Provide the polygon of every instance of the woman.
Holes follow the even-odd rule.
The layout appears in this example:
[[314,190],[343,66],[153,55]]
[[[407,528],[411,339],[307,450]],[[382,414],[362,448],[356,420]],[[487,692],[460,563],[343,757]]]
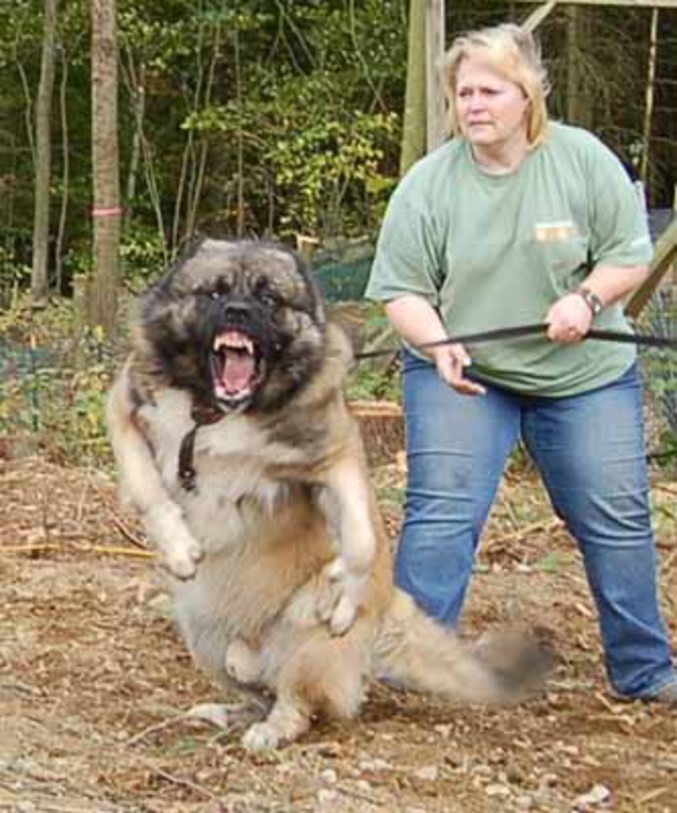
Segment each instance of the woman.
[[[671,663],[670,645],[657,603],[655,549],[650,520],[642,422],[642,397],[633,345],[582,341],[591,325],[629,332],[620,301],[645,278],[652,250],[645,220],[633,187],[616,157],[589,132],[548,121],[545,100],[547,81],[532,35],[513,25],[503,25],[459,36],[448,54],[444,70],[454,138],[411,168],[390,199],[366,296],[385,302],[388,318],[405,343],[404,390],[409,474],[405,519],[396,562],[396,579],[433,617],[455,625],[471,574],[475,550],[508,456],[520,436],[541,474],[554,507],[578,541],[597,608],[610,682],[620,695],[677,703],[677,676]],[[547,323],[547,335],[465,347],[457,343],[422,351],[416,348],[454,335],[534,322]]]

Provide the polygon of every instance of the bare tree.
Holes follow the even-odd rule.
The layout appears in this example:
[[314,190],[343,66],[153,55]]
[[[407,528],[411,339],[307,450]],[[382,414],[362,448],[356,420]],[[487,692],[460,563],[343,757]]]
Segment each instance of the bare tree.
[[47,301],[49,290],[48,276],[49,254],[49,217],[51,161],[51,128],[50,124],[55,71],[55,49],[58,0],[45,0],[40,80],[35,111],[35,181],[32,267],[32,302],[34,307],[43,307]]
[[93,245],[94,277],[88,300],[88,321],[90,325],[101,326],[108,336],[114,332],[117,308],[118,291],[120,220],[122,212],[120,207],[117,98],[118,88],[118,57],[115,0],[92,0],[91,10],[92,32],[92,153],[94,197],[93,211],[94,241]]
[[426,0],[410,0],[407,72],[404,115],[403,120],[403,133],[400,157],[400,174],[404,174],[413,163],[425,154],[426,148],[426,21],[427,6]]
[[129,95],[134,123],[129,165],[126,184],[125,215],[125,227],[129,228],[132,221],[139,171],[143,172],[149,198],[153,211],[161,243],[165,265],[169,260],[169,254],[156,166],[152,146],[145,132],[146,114],[146,63],[142,55],[137,62],[132,48],[128,44],[123,50],[124,59],[121,63],[121,74]]
[[446,137],[446,109],[442,67],[445,50],[445,0],[427,0],[425,48],[426,78],[426,141],[427,151],[431,152],[442,144]]
[[657,43],[659,8],[653,7],[651,16],[649,52],[646,88],[645,93],[645,106],[643,126],[643,148],[640,165],[640,179],[646,188],[649,180],[649,157],[654,103],[657,54]]
[[136,195],[138,177],[141,164],[144,135],[143,131],[146,111],[146,66],[142,58],[137,66],[131,47],[127,45],[123,49],[122,56],[126,57],[121,62],[121,74],[129,95],[132,116],[135,125],[132,135],[129,164],[125,189],[125,228],[131,223],[132,215],[132,208]]
[[[181,172],[175,196],[174,213],[171,240],[171,255],[175,256],[181,245],[190,240],[194,234],[198,209],[204,186],[208,152],[208,140],[204,137],[197,137],[192,127],[188,132],[184,149]],[[214,20],[200,25],[196,55],[196,79],[192,99],[186,93],[186,100],[190,109],[196,111],[209,106],[214,85],[216,65],[220,57],[222,36],[222,23],[218,17]],[[211,36],[211,52],[207,52],[208,46],[206,39]],[[182,216],[183,226],[181,235]]]
[[61,127],[62,163],[62,193],[54,253],[55,283],[55,289],[58,294],[63,294],[64,249],[66,234],[70,188],[70,154],[69,123],[67,111],[68,58],[63,41],[60,48],[61,64],[61,79],[59,91],[59,104]]

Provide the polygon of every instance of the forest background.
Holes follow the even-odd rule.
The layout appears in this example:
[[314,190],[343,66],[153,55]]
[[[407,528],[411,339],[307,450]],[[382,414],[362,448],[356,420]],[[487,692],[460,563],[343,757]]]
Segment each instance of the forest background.
[[[188,3],[181,0],[118,0],[112,24],[117,41],[117,86],[103,112],[115,111],[119,218],[119,272],[114,283],[123,291],[137,292],[198,235],[273,237],[294,246],[309,237],[318,258],[342,258],[351,245],[368,260],[389,195],[400,177],[410,21],[422,0],[226,0]],[[110,375],[109,347],[80,305],[95,271],[96,165],[92,165],[96,125],[92,89],[95,63],[110,57],[110,40],[93,38],[92,24],[116,7],[110,0],[0,0],[0,360],[4,375],[0,404],[0,434],[13,435],[25,427],[44,438],[46,430],[63,430],[66,412],[72,408],[75,446],[102,438],[100,401]],[[605,5],[561,4],[544,19],[537,30],[553,86],[548,103],[553,117],[590,128],[616,151],[633,177],[642,176],[649,209],[671,213],[677,180],[677,10]],[[446,40],[464,29],[507,21],[523,22],[537,3],[462,0],[446,4]],[[670,401],[670,418],[677,422],[672,360],[669,375],[657,379]],[[660,312],[658,329],[672,326],[673,315]],[[92,438],[80,425],[83,415],[91,425]],[[115,324],[124,325],[124,309]]]

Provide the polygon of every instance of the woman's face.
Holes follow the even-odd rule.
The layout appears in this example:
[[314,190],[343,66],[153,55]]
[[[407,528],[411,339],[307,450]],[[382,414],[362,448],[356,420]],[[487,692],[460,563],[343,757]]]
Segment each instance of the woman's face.
[[456,118],[461,131],[472,145],[491,149],[506,146],[525,137],[527,129],[527,114],[529,102],[519,85],[506,78],[478,58],[472,56],[463,58],[458,68],[455,101]]

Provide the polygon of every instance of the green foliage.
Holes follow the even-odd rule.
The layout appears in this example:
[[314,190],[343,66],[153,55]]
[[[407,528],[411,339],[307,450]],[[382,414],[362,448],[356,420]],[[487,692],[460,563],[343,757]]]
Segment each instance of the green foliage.
[[359,368],[350,381],[347,390],[349,400],[384,400],[398,403],[401,399],[401,390],[400,379],[394,370],[388,369],[384,370],[363,369]]
[[[402,395],[401,391],[400,358],[396,351],[399,346],[399,342],[392,333],[392,340],[388,339],[388,347],[393,347],[393,353],[377,359],[358,361],[348,385],[347,393],[349,400],[382,400],[400,403]],[[383,335],[384,331],[391,332],[381,306],[374,303],[363,303],[360,307],[362,326],[360,331],[363,346],[369,346],[374,339]]]
[[[258,28],[240,23],[237,41],[231,33],[223,46],[220,70],[231,92],[226,95],[214,93],[211,102],[189,112],[181,128],[209,142],[212,171],[205,194],[212,202],[211,224],[217,222],[229,232],[235,228],[238,186],[244,199],[246,229],[260,234],[272,230],[279,236],[290,237],[296,232],[314,233],[318,236],[362,234],[375,231],[394,181],[393,170],[399,148],[399,104],[390,104],[403,80],[405,35],[400,12],[405,4],[368,2],[350,13],[345,4],[257,4],[269,12],[260,19]],[[373,49],[369,32],[377,29],[383,33],[383,43]]]
[[27,235],[13,234],[15,230],[7,229],[3,236],[4,240],[0,244],[0,308],[8,307],[13,297],[20,290],[27,287],[30,283],[31,267],[26,263],[21,261],[18,255],[22,241],[27,239]]
[[401,507],[405,501],[405,489],[401,486],[394,486],[390,485],[379,487],[377,490],[379,504],[385,506],[390,505],[396,509]]
[[[644,383],[649,395],[651,414],[659,429],[651,444],[659,446],[650,450],[655,463],[672,470],[677,466],[677,353],[655,348],[645,348],[640,355]],[[671,287],[665,286],[652,296],[642,317],[642,327],[647,332],[665,336],[677,336],[677,292]]]
[[[406,61],[406,0],[306,0],[247,0],[186,2],[182,0],[119,0],[120,81],[119,130],[121,188],[133,190],[133,197],[123,202],[133,221],[123,237],[123,274],[127,280],[142,280],[195,231],[233,235],[243,223],[246,233],[293,239],[296,232],[348,236],[375,233],[397,174],[401,101]],[[21,247],[0,261],[0,292],[26,287],[31,248],[33,169],[30,121],[40,70],[42,4],[34,0],[20,0],[0,8],[0,245],[13,229],[25,234]],[[51,221],[54,233],[63,196],[67,196],[67,224],[61,258],[67,291],[74,276],[91,271],[91,185],[89,39],[89,4],[80,0],[60,6],[56,88],[68,71],[65,98],[66,131],[55,99],[52,160],[54,194]],[[64,155],[69,155],[69,185],[64,185]]]
[[124,231],[120,247],[121,264],[125,282],[128,287],[136,291],[146,287],[159,273],[166,265],[165,246],[161,236],[156,228],[150,227],[139,221],[133,221]]
[[[135,279],[147,273],[142,264],[156,267],[158,259],[198,231],[231,235],[243,227],[246,233],[292,239],[297,231],[319,237],[373,235],[398,174],[407,44],[408,0],[201,0],[189,3],[184,0],[118,0],[118,15],[121,79],[119,117],[122,190],[135,190],[124,205],[133,216],[133,229],[124,248],[127,275]],[[0,3],[0,246],[10,251],[6,236],[18,230],[29,237],[0,259],[0,292],[25,287],[31,248],[33,171],[31,119],[39,79],[43,4],[37,0],[14,0]],[[67,130],[62,131],[61,111],[55,103],[53,122],[53,233],[63,196],[67,196],[68,212],[63,253],[65,281],[90,267],[91,145],[89,50],[90,3],[80,0],[59,4],[57,89],[67,70],[64,98]],[[623,153],[642,131],[644,70],[647,44],[647,10],[584,8],[577,12],[580,24],[575,53],[586,123]],[[668,102],[669,80],[661,78],[676,58],[675,14],[661,17],[655,117],[651,187],[672,193],[677,132]],[[570,18],[564,11],[554,11],[539,29],[555,86],[550,98],[555,116],[567,115]],[[500,0],[448,9],[449,38],[458,30],[505,20],[516,10]],[[64,156],[69,158],[69,186],[63,184]]]
[[[233,103],[223,106],[211,106],[186,118],[183,127],[209,137],[214,141],[224,139],[232,144],[242,131],[246,161],[256,164],[245,180],[244,187],[249,210],[255,215],[269,206],[271,193],[279,212],[277,232],[283,238],[298,232],[327,236],[361,234],[376,228],[395,180],[383,174],[382,167],[386,155],[396,141],[399,124],[397,115],[338,110],[323,101],[333,90],[323,78],[292,79],[277,95],[274,102],[259,103],[248,99],[238,113]],[[225,210],[225,219],[231,219],[233,214]],[[262,121],[262,106],[267,112]]]
[[[352,123],[326,119],[311,123],[298,135],[280,138],[267,155],[273,168],[278,193],[292,202],[280,219],[281,234],[305,230],[326,235],[361,233],[366,227],[374,228],[383,211],[393,181],[384,178],[378,169],[385,156],[384,146],[397,130],[397,118],[393,115],[374,114],[369,116],[356,111]],[[353,207],[345,207],[344,202],[352,197]]]
[[103,343],[101,335],[96,332],[87,332],[74,340],[75,326],[72,305],[64,300],[53,303],[36,317],[31,311],[27,298],[21,298],[3,314],[0,324],[0,436],[19,449],[39,449],[61,461],[107,467],[112,462],[105,429],[104,412],[105,394],[111,382],[113,362],[110,351]]

